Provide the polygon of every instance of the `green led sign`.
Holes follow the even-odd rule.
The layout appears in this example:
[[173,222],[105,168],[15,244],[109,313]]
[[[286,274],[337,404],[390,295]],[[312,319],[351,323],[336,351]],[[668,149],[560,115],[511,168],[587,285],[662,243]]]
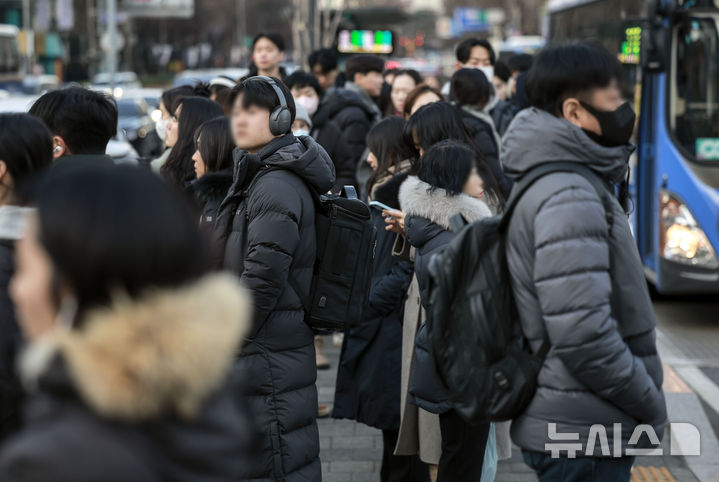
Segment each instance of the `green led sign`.
[[393,50],[392,35],[391,31],[385,30],[341,30],[338,35],[338,51],[344,53],[360,53],[383,54],[390,54]]
[[627,64],[639,64],[641,46],[642,28],[637,26],[632,27],[625,28],[624,40],[621,46],[621,51],[618,57],[621,62]]

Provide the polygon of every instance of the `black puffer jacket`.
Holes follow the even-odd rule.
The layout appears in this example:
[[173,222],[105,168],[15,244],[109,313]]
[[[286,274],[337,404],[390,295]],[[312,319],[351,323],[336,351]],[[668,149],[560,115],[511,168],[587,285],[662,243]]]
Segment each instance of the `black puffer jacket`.
[[343,167],[342,172],[337,175],[338,182],[346,184],[357,185],[355,177],[355,170],[362,157],[366,147],[366,136],[374,122],[375,113],[369,109],[362,98],[358,94],[343,88],[338,88],[333,90],[325,96],[320,105],[318,111],[313,118],[313,123],[317,122],[319,126],[327,119],[334,121],[341,131],[341,141],[346,147],[349,161]]
[[344,185],[355,185],[354,173],[355,169],[354,159],[348,146],[343,140],[343,133],[334,121],[329,120],[327,117],[321,117],[315,116],[313,119],[313,125],[312,136],[325,150],[330,156],[335,167],[336,177],[336,181],[333,187],[333,192],[339,192]]
[[291,275],[301,287],[309,287],[316,255],[315,206],[310,188],[317,194],[327,192],[335,182],[334,166],[327,153],[309,136],[297,138],[290,134],[273,141],[255,155],[236,150],[234,181],[227,198],[221,206],[219,224],[230,223],[225,252],[225,268],[237,274],[254,297],[254,325],[238,363],[238,370],[244,370],[250,383],[246,393],[255,419],[264,430],[261,452],[248,479],[257,480],[313,481],[321,479],[317,414],[316,370],[313,332],[304,320],[304,312],[300,299],[287,281]]
[[162,290],[136,301],[120,300],[107,310],[90,315],[81,331],[58,329],[35,342],[23,358],[23,374],[33,391],[28,399],[24,428],[7,443],[0,454],[0,480],[11,482],[165,482],[224,482],[241,479],[246,473],[254,434],[248,412],[230,388],[238,379],[228,379],[241,338],[249,325],[250,301],[236,280],[226,275],[215,275],[178,290]]
[[217,227],[217,219],[221,203],[225,199],[232,184],[233,178],[232,171],[228,169],[215,172],[209,172],[191,184],[193,191],[201,212],[199,226],[202,232],[206,234],[211,243],[213,267],[222,268],[224,257],[225,233]]
[[499,100],[491,110],[490,113],[494,121],[495,127],[500,136],[504,136],[509,127],[510,124],[519,111],[518,107],[513,103],[506,100]]
[[[463,194],[451,197],[443,188],[429,192],[430,185],[414,177],[409,177],[400,190],[400,201],[402,209],[406,213],[405,228],[407,239],[416,250],[415,255],[414,270],[418,280],[422,305],[426,308],[429,300],[429,263],[433,255],[441,251],[456,235],[450,231],[450,219],[456,214],[461,213],[470,223],[491,215],[489,207],[483,202]],[[444,413],[452,408],[446,394],[446,390],[437,373],[433,356],[427,335],[427,324],[432,320],[428,320],[419,329],[416,340],[415,359],[410,385],[409,401],[414,404],[432,413]]]
[[9,284],[14,272],[14,240],[0,240],[0,441],[2,441],[20,426],[20,406],[22,390],[16,372],[16,357],[21,345],[22,338],[15,317],[14,305],[9,296]]
[[[385,230],[385,223],[380,210],[372,209],[372,218],[377,230],[377,241],[374,268],[369,303],[361,324],[345,333],[338,371],[333,414],[333,418],[348,418],[382,430],[398,430],[400,422],[401,355],[402,341],[402,325],[405,297],[411,280],[412,268],[410,263],[393,257],[392,251],[395,235]],[[406,174],[397,174],[375,189],[373,199],[395,208],[399,209],[398,194],[400,183],[407,178]]]

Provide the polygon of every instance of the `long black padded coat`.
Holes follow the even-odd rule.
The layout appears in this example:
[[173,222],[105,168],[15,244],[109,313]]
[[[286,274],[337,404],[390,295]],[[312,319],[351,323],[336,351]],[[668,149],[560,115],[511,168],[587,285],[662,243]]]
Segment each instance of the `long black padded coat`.
[[[377,244],[369,302],[360,325],[351,328],[345,333],[338,371],[333,413],[333,417],[351,419],[382,430],[399,430],[400,421],[401,358],[402,354],[402,324],[406,295],[412,276],[412,264],[391,255],[396,234],[385,230],[385,223],[381,211],[372,208],[372,219],[377,229]],[[407,174],[397,174],[373,191],[373,199],[398,209],[399,203],[397,198],[400,185],[407,178]]]
[[255,154],[235,151],[234,181],[227,197],[221,206],[218,223],[228,226],[224,267],[238,275],[254,297],[254,322],[236,367],[248,381],[245,393],[256,422],[263,430],[263,439],[255,465],[243,480],[264,481],[321,481],[318,428],[316,422],[317,410],[316,371],[313,332],[304,320],[304,312],[300,299],[288,282],[291,275],[301,287],[309,287],[316,255],[315,206],[310,188],[317,194],[329,191],[335,180],[334,165],[324,149],[308,136],[296,138],[290,134],[276,139]]

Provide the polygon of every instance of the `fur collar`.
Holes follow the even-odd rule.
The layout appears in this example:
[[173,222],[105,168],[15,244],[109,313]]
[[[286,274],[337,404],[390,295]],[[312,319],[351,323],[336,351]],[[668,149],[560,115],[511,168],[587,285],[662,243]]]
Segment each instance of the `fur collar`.
[[174,412],[187,418],[194,416],[206,398],[224,382],[250,323],[251,303],[236,279],[229,275],[210,275],[188,286],[172,290],[156,290],[137,301],[118,296],[110,307],[89,313],[83,329],[70,329],[59,327],[33,344],[22,356],[21,369],[25,382],[31,386],[43,375],[56,355],[60,355],[65,362],[73,385],[85,403],[102,416],[129,421],[143,420],[168,412]]
[[194,192],[197,198],[204,204],[211,201],[217,201],[221,202],[226,197],[233,182],[233,174],[230,169],[207,173],[202,177],[193,183]]
[[493,215],[488,206],[482,201],[464,194],[450,196],[446,190],[438,188],[430,192],[430,185],[420,180],[415,176],[410,176],[401,186],[399,194],[400,205],[407,216],[415,216],[427,219],[446,229],[450,229],[450,219],[459,212],[471,223]]

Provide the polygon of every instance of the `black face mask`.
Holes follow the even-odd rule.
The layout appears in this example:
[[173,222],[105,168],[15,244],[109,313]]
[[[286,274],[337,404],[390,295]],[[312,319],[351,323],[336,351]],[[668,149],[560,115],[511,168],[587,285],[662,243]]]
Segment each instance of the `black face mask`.
[[603,146],[610,147],[622,146],[628,144],[632,134],[636,118],[636,114],[627,101],[614,111],[605,111],[599,110],[589,104],[580,101],[581,105],[596,118],[599,124],[602,134],[598,136],[596,133],[583,129],[591,139]]

